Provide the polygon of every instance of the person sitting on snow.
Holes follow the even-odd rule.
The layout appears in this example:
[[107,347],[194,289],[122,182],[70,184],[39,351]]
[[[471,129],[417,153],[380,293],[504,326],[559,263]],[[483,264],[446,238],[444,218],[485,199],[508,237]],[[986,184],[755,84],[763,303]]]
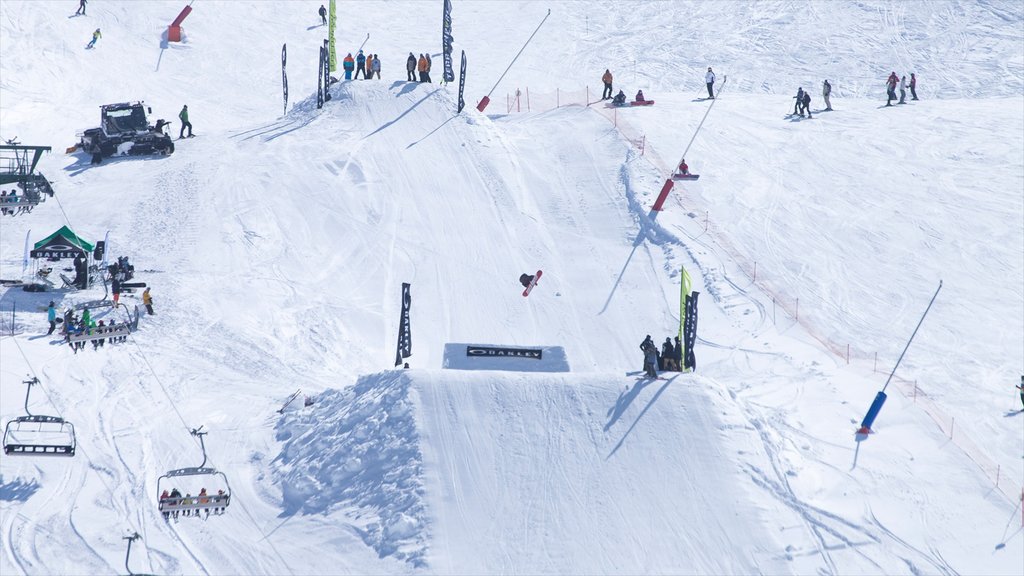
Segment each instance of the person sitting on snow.
[[528,288],[534,279],[534,275],[530,275],[523,273],[519,278],[520,282],[524,287]]
[[689,175],[688,165],[686,163],[684,158],[679,165],[679,173],[682,175]]
[[635,101],[640,102],[645,102],[644,94],[643,94],[642,90],[638,90],[637,95],[636,93]]
[[613,104],[620,105],[625,104],[626,100],[626,96],[622,90],[620,90],[617,95],[613,99]]

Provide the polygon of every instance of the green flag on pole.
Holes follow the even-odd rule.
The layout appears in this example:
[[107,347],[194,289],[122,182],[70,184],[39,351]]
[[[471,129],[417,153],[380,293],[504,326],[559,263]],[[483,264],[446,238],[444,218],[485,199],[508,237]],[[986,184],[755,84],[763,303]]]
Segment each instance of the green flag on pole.
[[333,72],[337,71],[336,57],[335,40],[336,16],[336,0],[330,0],[329,7],[329,71]]

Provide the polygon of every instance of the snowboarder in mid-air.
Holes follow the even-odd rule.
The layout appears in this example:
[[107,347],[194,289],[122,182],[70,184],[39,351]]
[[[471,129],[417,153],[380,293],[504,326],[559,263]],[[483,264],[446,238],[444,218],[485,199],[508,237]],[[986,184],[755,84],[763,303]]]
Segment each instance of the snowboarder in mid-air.
[[524,298],[528,296],[539,280],[542,274],[542,271],[538,270],[535,275],[531,275],[524,273],[519,277],[519,282],[523,285],[525,289],[523,293]]

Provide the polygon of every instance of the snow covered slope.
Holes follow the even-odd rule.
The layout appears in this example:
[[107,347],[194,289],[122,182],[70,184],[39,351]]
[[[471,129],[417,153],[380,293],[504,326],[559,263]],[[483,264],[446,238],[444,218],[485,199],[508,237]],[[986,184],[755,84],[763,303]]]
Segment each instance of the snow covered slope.
[[[124,566],[124,534],[139,531],[130,567],[155,573],[264,574],[535,572],[1020,574],[1024,543],[1017,495],[1024,481],[1024,420],[1013,392],[1024,357],[1024,255],[1024,115],[1021,8],[1013,3],[638,2],[629,13],[591,2],[561,2],[496,93],[517,87],[582,89],[610,66],[624,89],[644,88],[659,104],[612,118],[580,106],[509,116],[496,100],[488,117],[473,110],[549,7],[537,2],[454,2],[454,36],[470,58],[466,112],[455,115],[456,87],[406,84],[401,66],[409,50],[432,52],[438,78],[440,2],[342,3],[341,55],[362,43],[384,58],[384,80],[336,84],[324,110],[313,105],[315,53],[324,35],[312,3],[201,2],[186,20],[187,43],[161,45],[161,32],[182,7],[174,2],[90,2],[89,16],[69,18],[54,3],[0,3],[0,136],[55,147],[40,165],[58,194],[26,216],[0,218],[0,278],[19,277],[26,233],[34,242],[66,223],[89,241],[111,234],[112,255],[128,255],[153,289],[157,311],[126,344],[75,354],[45,333],[45,303],[54,298],[61,307],[102,299],[104,292],[0,292],[0,315],[16,334],[0,338],[0,419],[21,415],[26,373],[40,376],[30,409],[67,416],[80,433],[75,459],[0,459],[1,574],[111,573]],[[109,161],[98,167],[61,151],[98,120],[98,104],[139,99],[172,121],[187,102],[198,138],[181,141],[171,157]],[[234,503],[226,516],[164,522],[155,507],[157,478],[169,469],[197,465],[203,455],[188,430],[204,424],[209,463],[229,475]],[[680,266],[688,268],[701,295],[698,373],[644,384],[623,373],[639,369],[638,342],[677,333]],[[550,374],[440,370],[446,343],[560,346],[572,373]],[[701,182],[676,188],[665,212],[649,214],[654,195],[709,105],[691,100],[708,63],[730,82],[687,158]],[[851,436],[941,277],[947,283],[904,363],[871,439],[859,443]],[[824,76],[837,80],[836,110],[799,123],[783,117],[796,85],[817,87]],[[881,111],[877,82],[893,67],[921,75],[921,102]],[[412,370],[391,372],[403,281],[412,283]],[[319,398],[314,406],[280,415],[274,411],[296,387]],[[280,52],[287,42],[291,104],[281,116]],[[517,276],[543,268],[544,279],[525,299]],[[105,35],[94,51],[81,48],[98,25]],[[646,138],[642,157],[622,132]]]

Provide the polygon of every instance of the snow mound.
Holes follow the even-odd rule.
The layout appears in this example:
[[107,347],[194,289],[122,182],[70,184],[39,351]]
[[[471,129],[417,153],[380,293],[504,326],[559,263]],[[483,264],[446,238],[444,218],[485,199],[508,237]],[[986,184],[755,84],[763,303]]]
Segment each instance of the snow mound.
[[329,390],[320,395],[314,409],[286,414],[277,423],[277,439],[285,444],[274,463],[275,480],[281,484],[285,514],[326,514],[343,511],[349,525],[382,557],[392,556],[418,566],[422,565],[426,539],[418,436],[408,398],[409,379],[399,371],[362,377],[354,387],[345,391]]

